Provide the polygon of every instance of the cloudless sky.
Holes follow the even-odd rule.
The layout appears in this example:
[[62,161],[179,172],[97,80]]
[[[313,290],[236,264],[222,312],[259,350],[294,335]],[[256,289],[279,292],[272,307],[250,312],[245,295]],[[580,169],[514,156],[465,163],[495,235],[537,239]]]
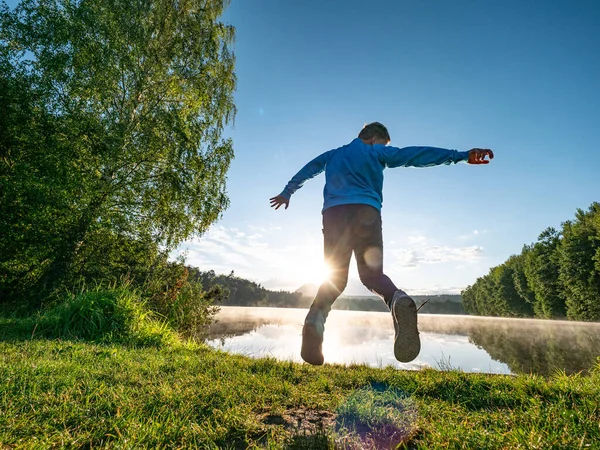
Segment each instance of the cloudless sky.
[[[496,158],[487,166],[458,165],[419,169],[409,167],[385,170],[383,218],[385,270],[398,285],[411,293],[457,292],[532,242],[548,226],[559,228],[563,221],[572,219],[577,208],[587,209],[600,193],[600,0],[456,0],[373,0],[369,2],[354,0],[233,0],[222,20],[236,27],[237,118],[228,134],[233,138],[236,157],[227,179],[231,206],[205,236],[182,245],[190,265],[249,278],[270,288],[292,289],[323,278],[321,219],[323,174],[307,182],[291,199],[289,210],[271,210],[268,199],[280,193],[287,182],[305,163],[321,153],[351,142],[366,122],[379,121],[389,127],[393,146],[427,145],[462,150],[478,147],[493,148]],[[364,294],[353,268],[346,294]]]

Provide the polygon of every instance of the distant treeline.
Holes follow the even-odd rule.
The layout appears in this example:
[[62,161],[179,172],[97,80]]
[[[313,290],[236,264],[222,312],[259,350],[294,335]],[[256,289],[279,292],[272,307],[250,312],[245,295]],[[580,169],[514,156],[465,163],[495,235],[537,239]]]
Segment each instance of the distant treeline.
[[[445,314],[465,314],[462,304],[460,295],[456,295],[444,294],[446,295],[412,296],[418,306],[423,305],[418,313]],[[387,312],[389,310],[385,304],[379,297],[369,296],[340,296],[333,305],[333,309],[346,310],[371,311]]]
[[[225,289],[221,304],[225,306],[250,306],[308,308],[312,301],[312,297],[308,297],[299,292],[273,291],[265,288],[261,285],[252,281],[236,276],[232,270],[228,275],[217,274],[212,270],[204,271],[188,266],[189,278],[200,283],[205,289],[209,290],[217,285]],[[452,314],[464,314],[460,295],[437,295],[435,296],[414,296],[417,305],[427,302],[419,312],[423,313]],[[389,310],[380,298],[371,296],[341,296],[334,304],[333,309],[346,310],[375,311],[385,312]]]
[[513,255],[501,265],[491,268],[488,274],[479,278],[462,292],[463,306],[469,314],[477,315],[515,317],[562,318],[584,321],[600,321],[600,203],[594,202],[587,211],[578,209],[574,219],[564,222],[560,231],[550,227],[541,233],[536,243],[525,245],[519,255]]
[[302,294],[283,291],[273,291],[265,288],[259,284],[237,276],[232,270],[228,275],[220,274],[216,274],[213,270],[205,271],[200,271],[198,268],[188,267],[189,274],[189,278],[199,282],[205,289],[209,290],[215,286],[220,285],[228,291],[221,302],[222,305],[229,306],[260,306],[283,307],[304,307],[310,305],[310,300],[302,298]]

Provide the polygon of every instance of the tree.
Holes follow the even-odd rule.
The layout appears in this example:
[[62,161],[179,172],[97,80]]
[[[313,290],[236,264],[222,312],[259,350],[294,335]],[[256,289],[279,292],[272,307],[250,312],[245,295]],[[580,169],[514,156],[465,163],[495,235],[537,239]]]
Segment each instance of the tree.
[[560,282],[562,283],[566,298],[567,314],[569,318],[577,320],[596,321],[600,320],[600,272],[598,262],[600,251],[600,203],[593,203],[587,212],[580,209],[578,210],[574,221],[568,221],[563,224],[563,238],[561,242],[559,255],[560,267]]
[[521,282],[523,277],[521,268],[522,264],[522,255],[512,255],[505,263],[491,268],[488,274],[477,279],[474,285],[468,287],[461,293],[465,310],[470,314],[477,315],[515,317],[531,316],[533,313],[532,308],[517,286],[517,282]]
[[218,275],[212,270],[203,272],[196,268],[188,267],[191,280],[199,282],[203,286],[208,289],[218,286],[222,287],[226,294],[221,303],[226,306],[260,306],[283,307],[306,307],[306,301],[303,301],[302,294],[297,292],[277,291],[268,290],[259,284],[249,280],[239,277],[232,271],[227,275]]
[[561,241],[561,235],[556,229],[549,227],[540,234],[538,241],[525,249],[525,260],[524,269],[528,284],[535,296],[534,311],[536,317],[545,318],[566,317],[566,308],[563,290],[559,278],[559,272],[560,268],[558,248]]
[[487,275],[477,278],[476,282],[461,292],[464,307],[466,312],[473,315],[492,316],[503,315],[500,310],[501,306],[496,304],[497,297],[495,294],[494,289],[496,285],[492,277],[493,267]]
[[462,292],[463,305],[467,313],[481,315],[507,315],[528,316],[532,314],[541,318],[567,318],[575,320],[596,321],[600,320],[600,231],[600,203],[595,202],[590,206],[588,211],[578,210],[574,221],[563,222],[562,233],[550,227],[541,233],[536,243],[524,246],[521,254],[512,256],[504,263],[491,269],[487,275],[479,278]]
[[525,266],[527,255],[530,247],[524,246],[522,250],[521,254],[512,256],[509,260],[514,270],[513,275],[513,281],[515,289],[520,297],[528,304],[528,306],[524,306],[530,314],[528,315],[533,315],[533,306],[536,301],[534,293],[529,285],[525,271]]
[[225,177],[233,156],[232,140],[223,138],[224,128],[234,119],[234,57],[230,48],[234,39],[234,28],[219,22],[226,0],[106,0],[25,0],[12,11],[5,4],[0,10],[0,86],[8,88],[2,96],[3,127],[0,136],[0,206],[2,231],[0,280],[4,294],[15,292],[20,285],[35,283],[37,288],[48,288],[84,273],[98,236],[115,236],[115,243],[126,239],[157,244],[170,249],[189,237],[203,233],[228,205]]
[[522,259],[521,255],[512,255],[507,261],[495,269],[497,286],[496,291],[497,295],[505,302],[506,316],[529,317],[533,316],[533,309],[531,304],[527,302],[527,299],[521,295],[520,291],[517,287],[515,280],[522,278]]
[[481,315],[477,306],[475,295],[475,290],[473,286],[469,285],[465,289],[461,291],[462,304],[464,309],[467,314],[476,315]]

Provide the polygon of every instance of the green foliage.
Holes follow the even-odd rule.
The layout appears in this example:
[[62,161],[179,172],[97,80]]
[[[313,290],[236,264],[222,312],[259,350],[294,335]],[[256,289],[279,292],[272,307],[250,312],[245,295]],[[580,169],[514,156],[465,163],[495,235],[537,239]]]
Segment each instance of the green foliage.
[[463,306],[469,314],[473,314],[491,316],[502,316],[507,315],[506,303],[502,300],[500,296],[496,291],[498,284],[496,279],[491,276],[493,268],[488,275],[477,279],[473,286],[469,286],[460,293],[463,299]]
[[495,313],[494,315],[506,317],[511,316],[512,314],[511,304],[516,303],[513,298],[517,295],[512,280],[512,271],[505,265],[493,268],[490,272],[489,275],[491,287],[490,305]]
[[126,288],[118,288],[110,290],[97,289],[70,296],[64,301],[40,314],[35,327],[35,333],[49,337],[67,339],[78,339],[109,342],[119,342],[145,346],[150,345],[157,346],[173,344],[177,341],[177,337],[165,320],[161,320],[147,308],[145,303],[137,292]]
[[70,202],[69,197],[76,198],[79,194],[79,180],[70,178],[69,173],[68,149],[60,139],[59,120],[46,111],[40,87],[24,62],[13,62],[18,57],[6,42],[8,38],[5,28],[9,17],[6,8],[1,8],[0,13],[0,106],[0,232],[0,299],[28,294],[27,289],[39,280],[64,241],[60,236],[61,232],[72,227],[73,216],[69,214]]
[[81,245],[73,262],[74,273],[70,277],[71,284],[87,284],[100,282],[106,285],[116,283],[125,278],[133,285],[138,286],[147,285],[148,281],[160,276],[169,265],[168,254],[160,249],[158,245],[148,235],[135,238],[106,229],[98,229],[89,233],[85,242]]
[[300,293],[281,291],[275,291],[269,290],[258,284],[235,275],[233,271],[229,275],[217,274],[212,270],[203,272],[195,268],[188,268],[190,271],[190,278],[199,282],[207,289],[219,286],[225,289],[223,295],[222,304],[228,306],[259,306],[282,307],[303,307],[308,306]]
[[[13,11],[4,5],[0,10],[0,229],[0,295],[4,298],[40,298],[57,286],[71,286],[91,276],[113,278],[130,263],[128,251],[147,253],[142,262],[152,262],[154,249],[169,249],[191,236],[203,233],[228,205],[225,186],[227,170],[233,157],[232,142],[221,135],[234,116],[233,92],[235,88],[234,57],[230,49],[234,39],[234,28],[218,21],[226,4],[225,0],[171,2],[166,0],[114,0],[110,1],[24,0]],[[148,250],[123,246],[124,241],[134,246],[147,245]]]
[[224,302],[228,295],[227,289],[219,285],[210,286],[206,288],[197,280],[189,279],[189,270],[182,261],[164,264],[145,285],[144,291],[153,311],[157,311],[162,316],[184,337],[198,340],[203,338],[206,325],[210,324],[220,308],[214,304]]
[[491,269],[488,275],[482,277],[462,292],[464,308],[469,314],[499,316],[524,316],[533,315],[540,318],[565,318],[586,321],[600,321],[600,244],[600,203],[593,203],[588,211],[578,210],[574,221],[564,222],[560,232],[552,228],[546,229],[539,237],[537,242],[524,247],[520,255],[513,255],[504,263]]
[[476,282],[474,286],[469,286],[461,292],[462,301],[463,307],[468,314],[477,315],[485,315],[480,310],[478,306],[475,292],[477,284]]
[[511,256],[503,265],[496,268],[492,271],[495,280],[494,297],[496,304],[502,304],[502,316],[528,317],[533,315],[533,310],[531,304],[524,298],[516,287],[515,280],[523,277],[522,272],[522,265],[518,256]]
[[568,221],[563,226],[563,238],[561,242],[559,257],[560,266],[559,273],[559,280],[562,284],[566,299],[568,317],[577,320],[600,320],[600,272],[598,264],[598,260],[600,253],[600,203],[595,203],[590,206],[589,211],[577,210],[575,222]]
[[536,303],[536,299],[535,294],[531,288],[526,272],[526,267],[529,250],[528,246],[524,246],[522,253],[518,255],[514,255],[509,258],[513,267],[513,281],[514,287],[519,297],[525,301],[528,305],[523,307],[527,309],[534,314],[533,308]]
[[538,237],[538,242],[526,248],[524,269],[528,284],[535,297],[534,306],[536,317],[544,318],[565,317],[566,313],[566,307],[561,284],[558,276],[560,267],[558,250],[561,242],[561,234],[553,228],[548,228]]

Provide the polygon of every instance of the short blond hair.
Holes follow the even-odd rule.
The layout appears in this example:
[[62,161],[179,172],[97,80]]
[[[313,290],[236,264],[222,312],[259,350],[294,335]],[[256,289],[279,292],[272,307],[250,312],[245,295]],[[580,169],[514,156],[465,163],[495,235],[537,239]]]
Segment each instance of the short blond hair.
[[371,122],[373,123],[366,124],[360,132],[358,138],[366,140],[374,138],[385,139],[389,142],[391,139],[388,131],[386,127],[382,124],[378,122]]

